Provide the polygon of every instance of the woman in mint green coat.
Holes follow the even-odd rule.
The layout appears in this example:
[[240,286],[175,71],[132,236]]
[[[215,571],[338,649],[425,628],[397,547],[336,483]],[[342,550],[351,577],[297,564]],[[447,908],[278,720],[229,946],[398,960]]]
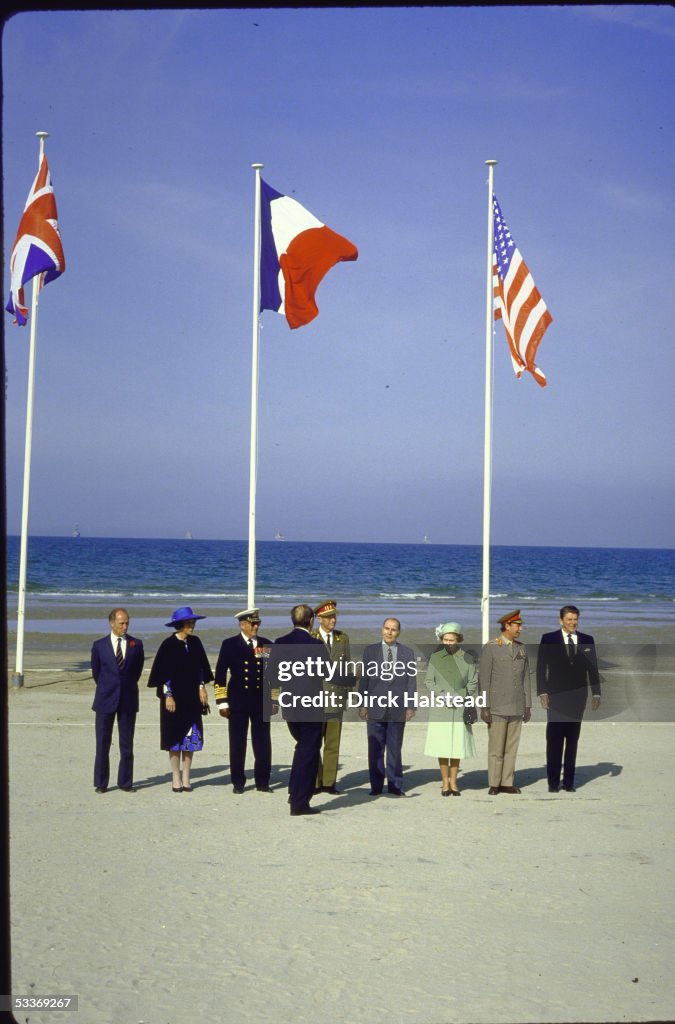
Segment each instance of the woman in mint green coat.
[[[442,793],[443,797],[461,795],[457,785],[457,776],[461,758],[476,755],[476,749],[472,729],[463,722],[463,706],[430,707],[427,735],[424,754],[438,758],[442,782]],[[449,622],[436,627],[436,638],[443,643],[443,649],[432,653],[424,682],[426,688],[433,694],[454,697],[476,696],[478,691],[478,676],[476,664],[460,647],[463,637],[460,624]]]

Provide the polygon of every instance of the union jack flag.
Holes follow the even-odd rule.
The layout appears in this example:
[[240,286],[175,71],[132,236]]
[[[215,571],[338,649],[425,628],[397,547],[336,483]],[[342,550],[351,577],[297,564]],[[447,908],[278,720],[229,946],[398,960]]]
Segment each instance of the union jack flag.
[[43,152],[37,176],[29,193],[12,250],[10,265],[10,298],[5,310],[14,315],[14,323],[21,326],[26,325],[28,313],[24,297],[24,286],[33,278],[40,275],[39,288],[57,278],[65,269],[65,259],[58,227],[56,203],[46,157]]
[[519,379],[523,370],[529,371],[541,387],[547,386],[546,376],[535,364],[535,358],[539,344],[552,319],[542,298],[503,218],[499,203],[493,193],[493,219],[494,227],[493,272],[494,318],[503,320],[515,373]]

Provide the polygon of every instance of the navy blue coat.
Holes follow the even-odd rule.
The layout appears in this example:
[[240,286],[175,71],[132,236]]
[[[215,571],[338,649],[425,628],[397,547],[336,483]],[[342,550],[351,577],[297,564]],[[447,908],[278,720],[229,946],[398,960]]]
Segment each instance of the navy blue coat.
[[589,687],[593,695],[600,695],[600,682],[594,638],[577,630],[576,657],[569,659],[561,628],[542,635],[537,658],[537,693],[549,695],[549,707],[547,716],[549,721],[582,721]]
[[[278,690],[290,692],[294,695],[315,697],[323,692],[324,686],[320,673],[322,665],[329,665],[329,657],[323,641],[312,636],[304,629],[296,627],[290,633],[278,638],[273,645],[266,672],[269,686],[275,695]],[[326,715],[325,709],[319,708],[300,709],[289,707],[282,707],[283,718],[288,722],[316,722],[325,720]],[[305,666],[304,672],[285,681],[279,679],[280,665],[282,661],[291,661],[299,667]]]
[[239,712],[262,715],[266,704],[265,697],[267,689],[263,680],[265,659],[262,651],[270,652],[273,641],[261,636],[256,637],[257,646],[255,654],[246,642],[242,634],[239,633],[223,640],[217,662],[215,674],[215,697],[216,705],[228,705],[233,714]]
[[392,700],[392,707],[364,704],[370,721],[405,721],[407,710],[416,710],[413,701],[416,690],[416,664],[414,650],[397,641],[396,664],[397,674],[383,671],[384,650],[381,641],[365,647],[362,658],[364,667],[359,686],[360,693],[387,699],[390,693]]
[[144,665],[144,653],[142,641],[127,634],[126,639],[126,655],[122,666],[118,667],[112,645],[110,633],[94,642],[91,653],[91,671],[96,684],[96,689],[92,709],[99,712],[112,713],[119,711],[138,713],[139,707],[139,695],[138,684]]

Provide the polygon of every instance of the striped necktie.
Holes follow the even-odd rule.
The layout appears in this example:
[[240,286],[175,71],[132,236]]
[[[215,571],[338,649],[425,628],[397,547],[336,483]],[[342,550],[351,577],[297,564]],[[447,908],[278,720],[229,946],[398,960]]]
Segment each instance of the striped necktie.
[[121,648],[121,638],[117,637],[117,646],[115,656],[118,667],[122,667],[124,659]]

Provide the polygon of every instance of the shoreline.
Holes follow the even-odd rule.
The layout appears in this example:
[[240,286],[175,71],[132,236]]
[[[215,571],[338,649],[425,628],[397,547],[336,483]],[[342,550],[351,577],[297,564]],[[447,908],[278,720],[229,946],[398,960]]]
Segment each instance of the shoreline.
[[[129,611],[131,626],[142,638],[166,635],[165,622],[175,607],[186,603],[208,618],[200,627],[201,632],[218,633],[221,639],[237,630],[234,616],[246,606],[246,597],[226,599],[175,593],[163,598],[122,594],[108,598],[73,595],[27,595],[24,622],[26,649],[37,634],[80,634],[90,643],[105,632],[108,612],[114,606],[124,606]],[[480,600],[465,597],[447,598],[408,597],[400,596],[338,597],[338,627],[360,642],[377,637],[384,618],[392,615],[401,620],[402,631],[413,644],[433,642],[433,629],[442,621],[460,621],[468,642],[477,643],[481,636]],[[626,642],[628,628],[634,642],[669,643],[675,638],[675,602],[671,600],[624,600],[617,598],[571,598],[581,609],[581,628],[593,635],[598,643]],[[498,617],[519,606],[524,622],[523,637],[526,642],[536,643],[543,632],[557,627],[562,598],[554,597],[523,598],[495,595],[490,601],[491,636],[498,633]],[[272,639],[289,629],[291,605],[305,600],[314,607],[322,600],[321,594],[297,597],[260,597],[257,601],[263,620],[262,631],[268,630]],[[11,647],[16,641],[16,594],[8,594],[8,641]]]

